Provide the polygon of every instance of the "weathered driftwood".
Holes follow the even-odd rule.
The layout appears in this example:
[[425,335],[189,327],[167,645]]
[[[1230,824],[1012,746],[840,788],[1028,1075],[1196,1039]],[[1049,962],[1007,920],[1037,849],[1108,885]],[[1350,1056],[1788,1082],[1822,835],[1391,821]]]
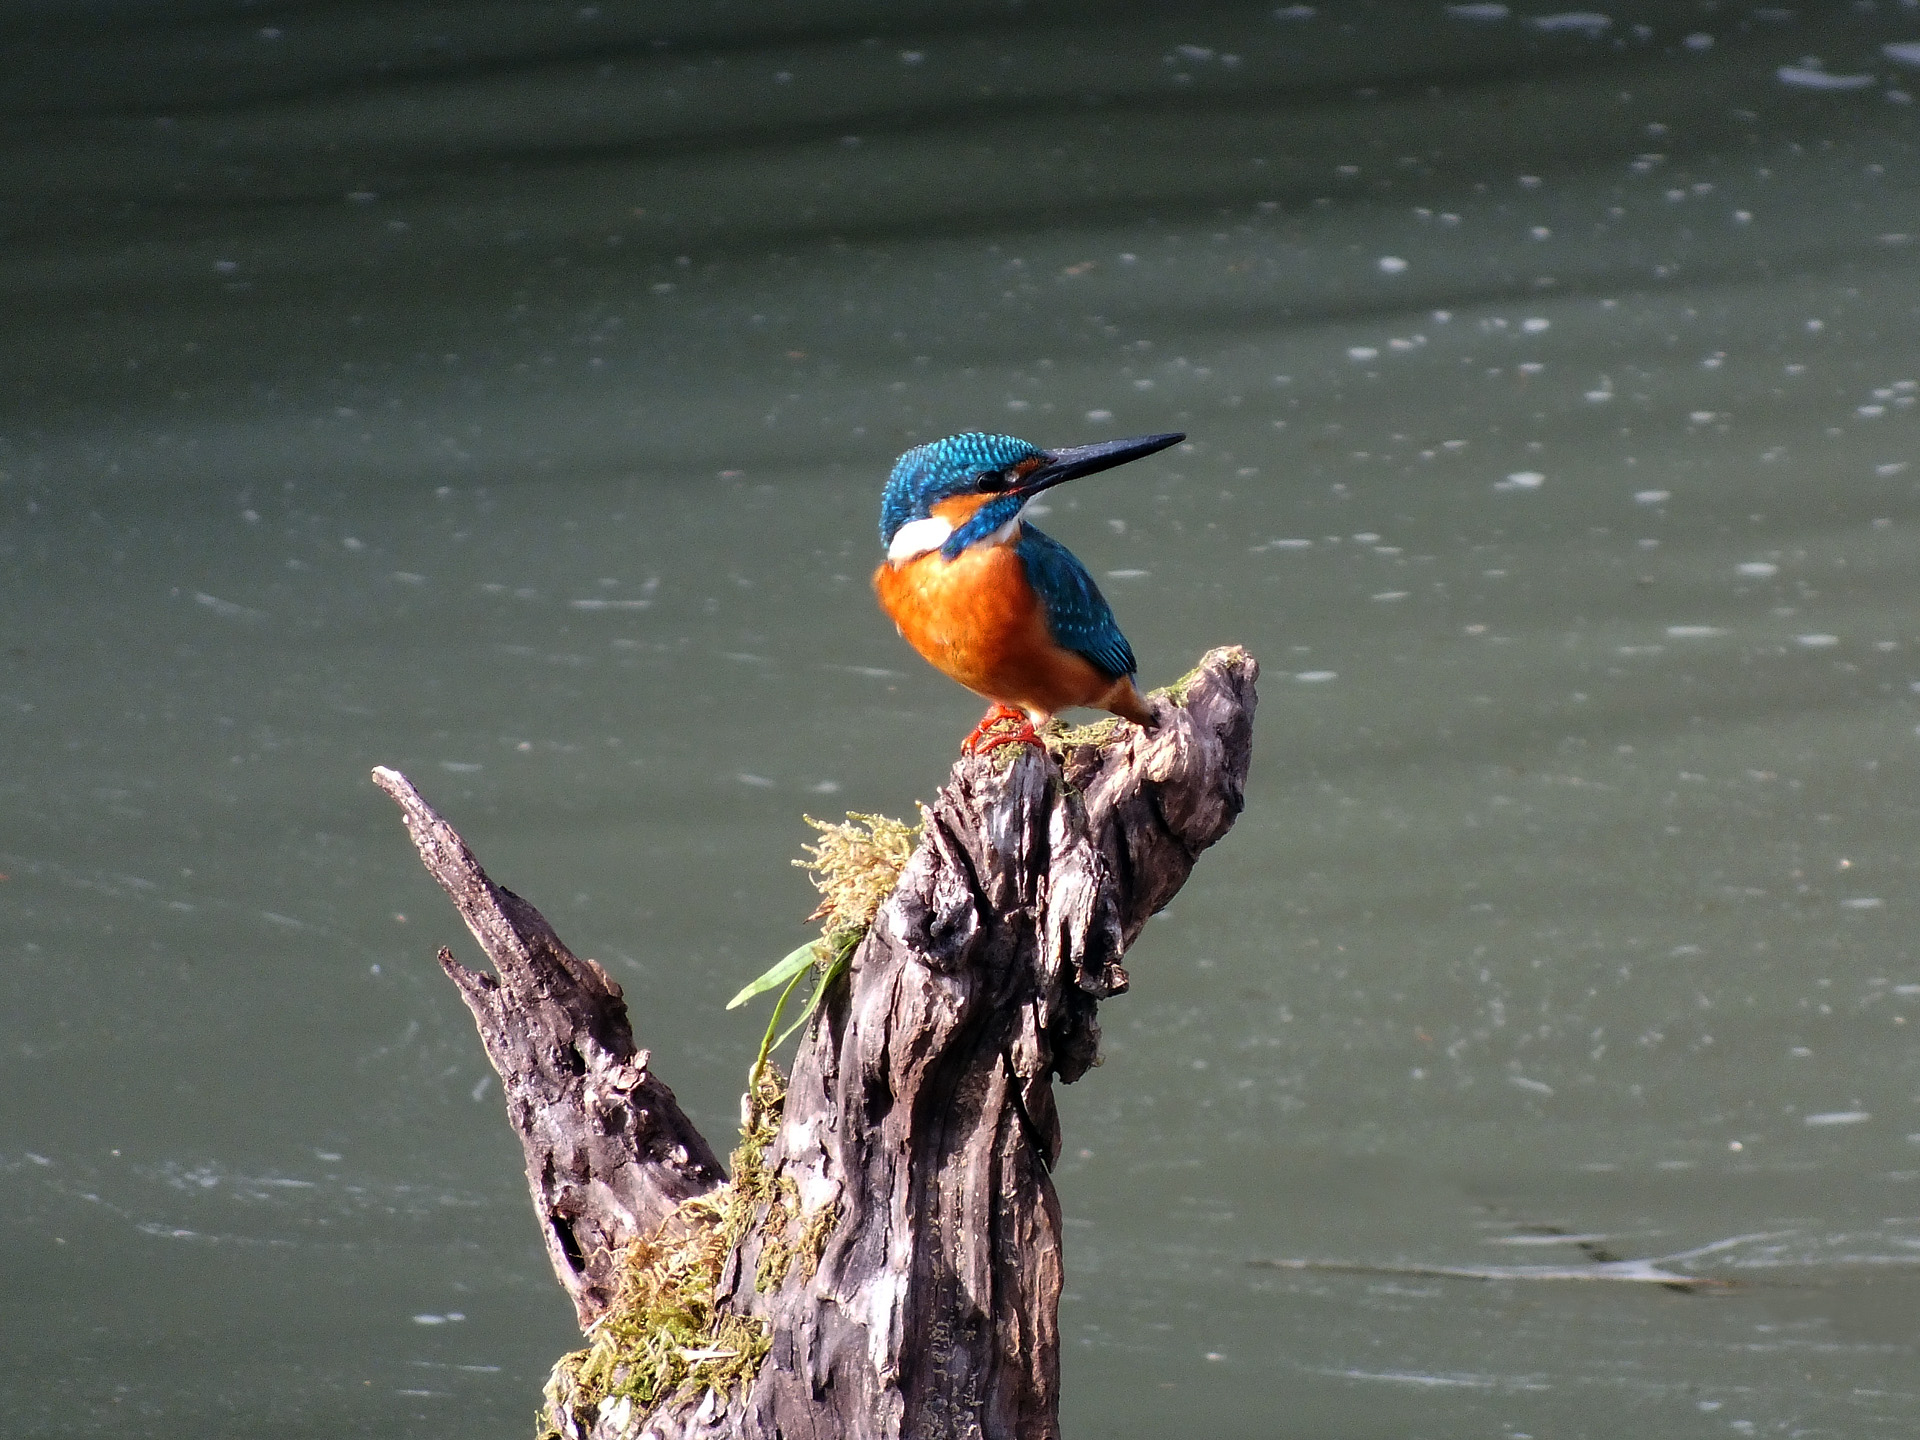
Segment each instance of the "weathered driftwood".
[[[1174,695],[1155,696],[1153,732],[1116,722],[1070,738],[1058,760],[1030,748],[961,760],[926,817],[922,840],[817,1020],[803,1036],[776,1136],[760,1160],[764,1180],[792,1198],[784,1215],[747,1229],[720,1277],[721,1306],[763,1322],[771,1347],[756,1377],[730,1394],[686,1386],[647,1413],[626,1402],[556,1417],[560,1432],[606,1440],[678,1436],[883,1440],[1057,1436],[1061,1212],[1048,1173],[1062,1145],[1051,1082],[1077,1080],[1098,1058],[1097,1002],[1127,989],[1122,953],[1237,817],[1250,756],[1257,664],[1239,648],[1213,650]],[[555,1268],[587,1324],[608,1301],[609,1264],[622,1246],[720,1178],[711,1154],[634,1049],[619,990],[595,963],[574,959],[531,906],[493,884],[399,775],[375,774],[404,807],[417,844],[501,973],[499,983],[441,959],[467,999],[506,1087]],[[787,1264],[795,1233],[814,1237],[817,1253]]]
[[575,958],[535,907],[489,879],[458,834],[430,809],[405,776],[382,766],[372,777],[402,808],[408,830],[428,870],[448,894],[498,973],[493,976],[467,969],[442,946],[437,958],[473,1013],[489,1058],[503,1081],[510,1121],[522,1140],[532,1197],[550,1260],[584,1327],[604,1313],[616,1286],[615,1264],[629,1239],[658,1227],[686,1199],[719,1185],[725,1174],[707,1143],[681,1111],[671,1090],[648,1071],[648,1053],[636,1048],[620,988],[596,961]]

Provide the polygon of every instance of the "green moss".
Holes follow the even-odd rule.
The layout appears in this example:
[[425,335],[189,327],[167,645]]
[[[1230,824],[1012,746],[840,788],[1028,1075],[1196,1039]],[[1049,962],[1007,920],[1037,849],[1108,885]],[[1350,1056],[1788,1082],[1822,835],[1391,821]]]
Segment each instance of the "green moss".
[[1051,753],[1059,753],[1076,748],[1101,746],[1111,742],[1124,732],[1130,722],[1118,717],[1107,717],[1082,726],[1067,726],[1056,721],[1043,728],[1042,737]]
[[1199,680],[1206,668],[1203,656],[1203,662],[1191,669],[1168,686],[1149,692],[1149,696],[1162,695],[1170,699],[1175,705],[1184,707],[1191,687]]
[[[776,1033],[771,1026],[751,1077],[747,1118],[726,1185],[683,1203],[654,1233],[631,1243],[622,1259],[615,1301],[590,1331],[590,1345],[560,1360],[549,1380],[538,1435],[545,1440],[590,1429],[605,1406],[628,1403],[641,1415],[676,1397],[687,1398],[709,1388],[726,1398],[750,1385],[772,1343],[766,1322],[724,1310],[717,1286],[727,1261],[757,1228],[759,1245],[754,1287],[762,1294],[776,1289],[795,1273],[813,1276],[842,1212],[835,1203],[807,1212],[792,1178],[771,1173],[766,1163],[783,1111],[786,1081],[765,1057]],[[821,979],[808,1013],[836,974],[844,969],[918,842],[922,828],[882,816],[849,813],[846,825],[806,820],[822,836],[796,864],[810,871],[823,900],[810,918],[824,922],[817,962]]]
[[824,1248],[840,1217],[838,1204],[830,1204],[810,1213],[800,1210],[798,1190],[784,1175],[779,1182],[779,1193],[762,1222],[761,1248],[756,1269],[756,1289],[763,1293],[778,1289],[796,1268],[801,1277],[809,1280],[816,1273]]
[[[1107,745],[1125,733],[1131,723],[1117,716],[1108,716],[1081,726],[1067,726],[1056,720],[1040,728],[1041,737],[1050,753],[1059,755],[1074,749]],[[1184,707],[1190,690],[1205,671],[1204,661],[1168,685],[1148,692],[1147,698],[1165,697],[1177,706]]]
[[884,816],[848,812],[845,825],[802,818],[821,835],[820,843],[801,846],[808,856],[792,863],[808,871],[823,900],[808,918],[823,921],[823,937],[831,950],[840,948],[849,934],[863,935],[881,905],[893,889],[924,828]]
[[625,1402],[643,1414],[668,1400],[712,1390],[727,1398],[751,1383],[771,1346],[767,1322],[723,1309],[717,1289],[725,1262],[758,1222],[764,1230],[763,1244],[785,1248],[782,1277],[808,1241],[813,1221],[803,1227],[799,1245],[786,1239],[797,1211],[797,1192],[789,1179],[770,1176],[765,1163],[784,1105],[784,1080],[770,1064],[761,1068],[747,1126],[731,1159],[732,1180],[705,1195],[684,1202],[655,1232],[632,1242],[622,1258],[615,1300],[591,1329],[589,1347],[562,1358],[549,1379],[538,1435],[544,1440],[566,1434],[559,1417],[570,1416],[576,1434],[591,1427],[606,1405]]

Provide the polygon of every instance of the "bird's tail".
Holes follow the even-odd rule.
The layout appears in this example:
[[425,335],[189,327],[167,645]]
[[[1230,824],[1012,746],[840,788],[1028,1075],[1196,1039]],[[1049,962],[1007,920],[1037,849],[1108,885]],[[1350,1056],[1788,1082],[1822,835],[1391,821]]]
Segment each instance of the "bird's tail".
[[1155,723],[1151,708],[1135,687],[1131,677],[1121,677],[1094,705],[1148,729],[1154,729]]

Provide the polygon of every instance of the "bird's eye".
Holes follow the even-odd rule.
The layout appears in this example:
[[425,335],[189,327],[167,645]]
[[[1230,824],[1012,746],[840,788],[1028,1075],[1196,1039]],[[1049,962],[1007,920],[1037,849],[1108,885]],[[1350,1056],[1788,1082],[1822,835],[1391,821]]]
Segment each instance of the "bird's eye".
[[977,490],[981,493],[999,493],[1008,489],[1013,481],[1009,471],[986,471],[979,476],[976,482]]

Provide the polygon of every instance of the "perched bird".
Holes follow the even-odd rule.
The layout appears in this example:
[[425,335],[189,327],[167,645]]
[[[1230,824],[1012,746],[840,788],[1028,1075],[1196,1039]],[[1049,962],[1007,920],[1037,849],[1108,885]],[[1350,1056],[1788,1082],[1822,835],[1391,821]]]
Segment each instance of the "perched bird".
[[[1047,451],[1012,436],[968,433],[917,446],[897,460],[883,493],[879,530],[888,555],[873,577],[881,605],[910,644],[939,670],[994,703],[962,747],[972,755],[1005,743],[1040,743],[1032,726],[1073,705],[1103,709],[1148,728],[1154,723],[1148,706],[1134,686],[1135,656],[1092,577],[1070,551],[1022,519],[1031,498],[1054,485],[1158,452],[1186,438],[1181,434],[1161,434]],[[1021,722],[1013,733],[986,733],[1005,719]]]

